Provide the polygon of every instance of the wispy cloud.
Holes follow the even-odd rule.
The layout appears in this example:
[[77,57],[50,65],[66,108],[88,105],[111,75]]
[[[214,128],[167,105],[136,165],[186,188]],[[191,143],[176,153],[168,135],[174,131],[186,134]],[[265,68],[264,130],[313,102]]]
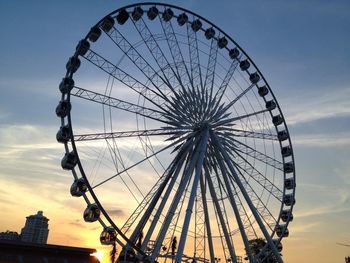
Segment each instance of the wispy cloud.
[[337,207],[337,205],[332,205],[322,206],[323,205],[314,208],[310,208],[307,210],[295,213],[295,216],[299,218],[310,217],[323,216],[323,215],[340,213],[349,212],[350,212],[350,208],[348,207]]
[[320,226],[320,222],[311,222],[313,223],[302,224],[294,225],[292,226],[293,232],[293,237],[294,235],[298,236],[300,234],[305,235],[305,233],[312,232],[313,232]]
[[[309,198],[306,202],[304,201],[301,208],[297,207],[294,213],[296,218],[319,218],[326,215],[333,215],[337,213],[343,213],[350,212],[350,208],[349,204],[350,200],[350,194],[346,185],[344,185],[341,187],[333,187],[328,185],[308,184],[302,184],[297,185],[301,190],[307,192],[311,196],[322,196],[322,202],[318,199],[311,201]],[[338,178],[337,175],[334,175],[335,179]],[[302,194],[302,199],[304,196]]]
[[82,220],[77,219],[75,220],[68,223],[68,224],[73,226],[76,227],[83,229],[90,230],[96,230],[101,228],[99,227],[91,227],[91,225],[87,223],[82,221]]
[[328,87],[328,89],[321,89],[316,92],[314,90],[307,92],[300,93],[293,97],[289,97],[283,100],[284,109],[286,109],[287,120],[289,125],[299,124],[316,120],[321,119],[335,117],[346,116],[350,116],[350,87],[338,87],[336,90],[332,87]]
[[116,217],[121,216],[125,216],[125,214],[123,210],[119,209],[111,209],[107,211],[110,216]]
[[292,136],[292,141],[294,145],[310,146],[319,147],[329,147],[346,146],[350,145],[350,133],[342,133],[330,134],[326,133],[328,134],[318,134],[304,135],[300,135]]

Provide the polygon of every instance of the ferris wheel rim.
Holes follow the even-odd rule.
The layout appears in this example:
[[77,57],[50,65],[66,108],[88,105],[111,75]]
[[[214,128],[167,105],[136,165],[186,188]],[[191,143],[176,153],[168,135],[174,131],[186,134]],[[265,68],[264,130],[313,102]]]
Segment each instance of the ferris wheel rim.
[[[161,6],[179,9],[180,10],[191,14],[201,19],[212,26],[217,29],[239,48],[239,49],[252,64],[259,74],[263,79],[269,90],[273,98],[277,105],[279,113],[281,114],[284,120],[283,114],[278,104],[278,102],[269,85],[265,79],[263,75],[255,64],[241,47],[228,35],[218,27],[206,19],[199,15],[193,12],[183,8],[172,5],[160,3],[150,2],[145,2],[143,3],[137,3],[125,6],[118,9],[112,12],[99,21],[95,26],[99,26],[105,17],[118,13],[121,10],[144,5],[148,6],[152,5]],[[124,238],[123,233],[118,231],[119,229],[114,223],[99,201],[92,188],[85,174],[84,169],[81,163],[79,156],[78,151],[75,144],[73,133],[73,126],[70,113],[69,113],[67,118],[68,122],[71,132],[71,142],[73,151],[77,154],[78,160],[78,166],[81,174],[86,180],[88,185],[89,191],[95,201],[101,209],[101,211],[104,215],[107,220],[116,230],[120,235],[126,242],[130,243],[127,237]],[[74,73],[67,71],[66,77],[73,77]],[[143,252],[138,249],[134,244],[130,244],[137,251],[142,254]],[[278,218],[278,223],[280,220],[280,215],[283,208],[283,203],[282,203],[280,211]],[[288,128],[285,121],[282,122],[289,135]],[[292,147],[291,140],[289,136],[288,138],[290,147]],[[292,154],[293,166],[294,164],[294,155]],[[66,124],[62,118],[62,125]],[[295,170],[293,173],[293,178],[295,178]],[[295,194],[295,187],[293,191],[293,197]],[[294,203],[290,208],[292,212]],[[65,145],[66,149],[66,153],[68,150],[67,145]],[[68,95],[68,101],[70,98],[70,92]],[[285,195],[285,187],[284,189],[283,195]],[[280,143],[280,148],[282,148],[281,141]],[[289,223],[287,220],[287,227]],[[284,178],[286,175],[284,172]],[[87,39],[88,34],[85,38]]]

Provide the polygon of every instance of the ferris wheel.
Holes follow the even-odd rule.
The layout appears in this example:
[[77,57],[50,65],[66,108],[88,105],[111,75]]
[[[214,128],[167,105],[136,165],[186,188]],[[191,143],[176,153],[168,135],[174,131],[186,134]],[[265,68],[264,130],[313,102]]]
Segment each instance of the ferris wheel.
[[118,262],[232,262],[241,262],[243,257],[250,262],[262,262],[268,258],[281,262],[282,238],[289,236],[288,225],[293,219],[292,209],[295,203],[295,171],[293,151],[287,125],[275,96],[260,71],[242,48],[229,36],[213,23],[191,11],[171,5],[158,3],[138,3],[120,8],[102,18],[79,43],[66,65],[67,72],[59,86],[61,99],[56,109],[57,116],[61,118],[61,126],[56,136],[58,141],[64,144],[65,154],[61,163],[63,169],[72,171],[74,181],[71,187],[71,196],[82,197],[88,205],[82,215],[86,222],[99,222],[102,226],[101,243],[106,245],[117,244],[120,248]]

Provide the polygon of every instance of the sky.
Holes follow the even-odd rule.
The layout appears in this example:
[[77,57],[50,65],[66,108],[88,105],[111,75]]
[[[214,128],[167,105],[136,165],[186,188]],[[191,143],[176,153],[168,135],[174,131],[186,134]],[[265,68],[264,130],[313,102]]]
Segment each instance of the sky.
[[[349,247],[339,246],[336,242],[350,244],[350,85],[350,1],[271,1],[230,1],[186,0],[171,3],[193,11],[213,22],[240,44],[261,70],[275,94],[285,116],[291,136],[296,160],[296,172],[297,184],[294,220],[289,227],[290,236],[283,241],[284,248],[283,255],[285,262],[316,262],[320,263],[343,262],[346,255],[350,255]],[[76,246],[99,247],[100,225],[84,225],[81,215],[85,205],[70,196],[69,189],[72,179],[71,174],[62,170],[59,164],[64,148],[56,142],[55,135],[61,121],[53,113],[60,97],[58,85],[65,72],[65,63],[74,51],[76,44],[98,20],[115,9],[134,2],[124,0],[114,1],[105,0],[99,1],[88,0],[80,1],[24,1],[0,1],[1,40],[0,45],[0,193],[0,231],[10,230],[19,232],[25,221],[25,217],[42,209],[50,221],[49,243]]]

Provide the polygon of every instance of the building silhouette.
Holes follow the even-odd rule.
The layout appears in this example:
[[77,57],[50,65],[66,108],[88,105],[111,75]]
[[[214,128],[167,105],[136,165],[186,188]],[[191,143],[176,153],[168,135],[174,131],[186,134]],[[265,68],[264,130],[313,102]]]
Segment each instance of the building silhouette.
[[8,230],[4,232],[0,232],[0,240],[9,240],[18,241],[20,240],[20,236],[17,232],[13,231],[10,231]]
[[36,215],[31,215],[27,217],[26,218],[26,222],[24,227],[22,228],[21,233],[21,241],[42,244],[46,244],[47,242],[49,230],[48,227],[48,221],[50,220],[43,215],[43,211],[38,211]]
[[48,234],[49,233],[48,224],[49,219],[44,216],[42,211],[38,211],[36,215],[27,216],[25,224],[21,231],[21,235],[14,231],[10,231],[0,232],[0,263],[5,262],[35,263],[39,262],[50,263],[101,263],[95,256],[91,254],[96,253],[96,249],[90,248],[74,247],[50,244],[47,244]]
[[63,263],[99,263],[101,262],[94,256],[91,255],[97,251],[95,249],[87,248],[73,247],[57,245],[53,245],[32,243],[28,243],[20,241],[4,240],[0,240],[0,262],[4,262],[8,263],[12,262],[27,263]]

